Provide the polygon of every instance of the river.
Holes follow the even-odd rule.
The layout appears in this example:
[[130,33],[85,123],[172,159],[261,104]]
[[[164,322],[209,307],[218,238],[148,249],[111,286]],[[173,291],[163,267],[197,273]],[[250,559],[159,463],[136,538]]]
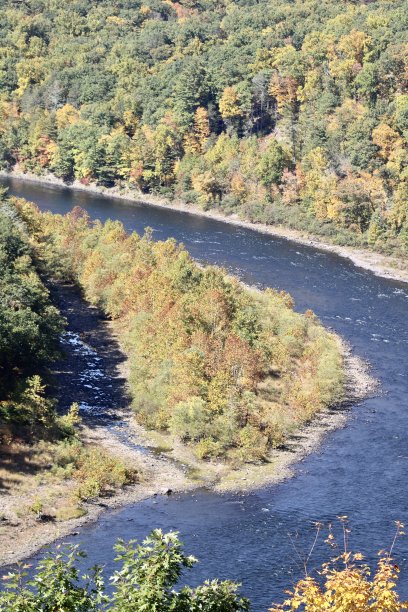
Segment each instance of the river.
[[[313,540],[315,520],[330,523],[338,515],[348,515],[352,529],[351,545],[374,560],[379,549],[389,546],[394,532],[394,520],[408,521],[408,285],[380,278],[336,255],[215,220],[79,191],[14,179],[0,179],[13,195],[24,197],[53,212],[64,213],[76,205],[83,207],[93,218],[121,220],[127,230],[143,231],[146,226],[152,226],[156,240],[172,236],[183,242],[196,260],[222,265],[249,284],[285,289],[295,298],[297,310],[312,309],[322,321],[349,341],[357,355],[370,362],[373,374],[381,383],[380,394],[354,406],[346,427],[329,434],[321,448],[297,465],[295,477],[283,483],[246,495],[218,495],[205,490],[166,498],[156,498],[105,514],[96,524],[85,526],[74,539],[87,550],[89,564],[97,562],[110,565],[112,545],[117,538],[142,538],[154,527],[179,530],[188,551],[201,560],[191,574],[191,584],[206,577],[232,578],[243,583],[243,592],[251,598],[254,612],[264,612],[272,602],[282,600],[282,592],[301,576],[300,557]],[[396,556],[401,569],[400,593],[408,599],[408,537],[399,540]],[[323,541],[317,545],[309,564],[311,568],[328,559],[329,553]]]

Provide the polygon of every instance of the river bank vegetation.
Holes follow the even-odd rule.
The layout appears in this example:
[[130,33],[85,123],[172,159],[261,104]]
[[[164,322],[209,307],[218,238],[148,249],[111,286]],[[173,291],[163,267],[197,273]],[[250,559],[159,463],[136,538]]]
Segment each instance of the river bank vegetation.
[[203,459],[224,458],[234,463],[264,460],[270,449],[283,444],[285,437],[325,407],[342,399],[344,374],[341,349],[335,336],[323,328],[311,311],[301,315],[293,311],[293,301],[288,294],[268,289],[264,292],[249,289],[217,267],[200,268],[182,247],[172,240],[154,242],[148,229],[142,238],[135,233],[127,234],[118,221],[91,222],[84,210],[76,209],[65,216],[42,213],[33,205],[20,200],[16,204],[20,215],[30,229],[34,247],[47,268],[60,278],[73,280],[81,286],[88,301],[98,306],[115,321],[122,344],[129,355],[130,374],[129,379],[137,420],[148,428],[169,431],[194,448],[196,456]]
[[1,429],[0,434],[3,439],[12,438],[16,433],[23,438],[42,438],[57,427],[56,416],[51,405],[43,396],[43,388],[37,371],[48,361],[56,357],[59,337],[63,330],[63,321],[55,307],[51,303],[48,292],[39,277],[32,260],[30,247],[24,225],[14,209],[6,204],[2,204],[0,211],[0,390],[2,402],[0,406]]
[[[47,366],[60,354],[59,339],[64,327],[64,321],[57,309],[51,302],[49,292],[39,277],[27,227],[11,205],[3,201],[0,205],[0,453],[1,534],[10,526],[8,521],[23,519],[33,522],[45,518],[49,520],[63,520],[82,515],[81,502],[116,489],[135,480],[137,470],[128,468],[123,462],[104,451],[81,443],[77,428],[79,423],[78,406],[74,404],[66,415],[58,414],[55,403],[48,393],[42,377],[47,376]],[[10,508],[6,498],[15,503]]]
[[0,164],[3,169],[17,168],[39,174],[51,172],[67,181],[126,186],[238,215],[253,221],[282,224],[321,235],[337,243],[362,246],[406,256],[408,247],[407,134],[408,124],[406,4],[403,0],[360,2],[261,0],[218,1],[170,0],[83,1],[70,3],[69,10],[49,0],[36,0],[29,3],[2,2],[0,22]]
[[[181,489],[195,487],[201,482],[212,486],[244,464],[261,469],[267,460],[269,473],[280,468],[270,461],[271,450],[285,445],[286,438],[325,407],[341,401],[344,396],[344,374],[343,351],[336,336],[324,329],[310,310],[303,315],[295,313],[290,295],[270,289],[263,292],[246,287],[218,267],[201,268],[176,241],[153,242],[150,229],[142,236],[126,233],[120,222],[92,222],[80,208],[65,216],[42,213],[32,204],[2,194],[0,204],[0,275],[1,297],[0,324],[0,490],[2,498],[0,544],[4,544],[5,558],[16,558],[7,539],[14,533],[17,558],[58,536],[61,521],[82,520],[88,512],[91,519],[97,516],[101,498],[114,505],[118,492],[124,501],[154,494],[170,484]],[[52,301],[63,284],[77,294],[76,302],[63,302],[66,313],[82,299],[75,288],[80,287],[87,302],[105,314],[128,356],[129,380],[137,421],[182,451],[178,459],[195,472],[196,483],[176,467],[171,470],[161,458],[148,457],[145,461],[83,412],[75,402],[63,412],[53,396],[53,364],[70,371],[70,362],[61,353],[66,322]],[[135,483],[142,486],[119,492],[124,486]],[[88,401],[95,402],[95,389],[91,390]]]

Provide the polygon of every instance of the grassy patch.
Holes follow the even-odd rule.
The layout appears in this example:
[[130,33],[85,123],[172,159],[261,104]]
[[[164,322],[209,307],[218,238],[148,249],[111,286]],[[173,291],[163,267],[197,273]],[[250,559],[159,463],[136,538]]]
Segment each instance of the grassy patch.
[[86,446],[77,440],[65,440],[54,446],[53,451],[53,463],[51,469],[51,474],[60,479],[72,479],[76,484],[73,494],[80,500],[87,500],[110,494],[126,485],[134,483],[138,480],[138,471],[125,465],[123,460],[96,446]]
[[82,505],[83,501],[90,501],[102,496],[110,496],[125,486],[137,482],[141,474],[140,469],[127,466],[124,461],[102,448],[83,444],[77,437],[54,443],[42,441],[33,446],[25,444],[13,444],[4,450],[0,467],[0,483],[4,494],[4,514],[7,519],[21,521],[28,525],[38,521],[54,520],[62,521],[82,517],[86,512]]
[[57,521],[65,521],[80,518],[88,513],[85,509],[73,504],[68,504],[62,506],[56,510],[55,517]]

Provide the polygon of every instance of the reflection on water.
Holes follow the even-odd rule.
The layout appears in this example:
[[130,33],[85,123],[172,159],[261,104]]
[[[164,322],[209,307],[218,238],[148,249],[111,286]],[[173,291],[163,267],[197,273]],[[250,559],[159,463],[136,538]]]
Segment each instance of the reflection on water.
[[[155,238],[162,239],[171,236],[184,243],[193,256],[200,261],[221,264],[248,283],[285,289],[293,295],[298,309],[312,308],[324,323],[343,335],[353,346],[357,354],[371,362],[374,376],[381,380],[382,394],[355,407],[346,428],[330,434],[324,446],[298,466],[296,477],[284,483],[250,495],[220,496],[205,491],[163,499],[150,500],[106,515],[97,524],[84,528],[76,538],[88,550],[90,563],[110,561],[112,544],[117,537],[142,537],[154,527],[179,530],[191,553],[200,558],[200,564],[192,573],[195,580],[210,576],[230,577],[243,582],[245,592],[253,599],[255,612],[265,610],[300,574],[298,551],[302,551],[313,538],[313,521],[330,522],[339,514],[348,514],[353,528],[352,543],[372,557],[377,550],[390,543],[396,518],[408,523],[407,484],[408,460],[408,376],[408,289],[406,285],[377,277],[332,254],[205,218],[86,193],[14,180],[6,180],[12,193],[34,201],[42,208],[64,213],[76,205],[84,207],[92,217],[120,219],[128,230],[142,231],[145,226],[153,227]],[[402,570],[401,593],[408,598],[408,542],[403,540],[398,546],[398,561]],[[323,543],[313,554],[312,567],[327,559],[327,552]]]

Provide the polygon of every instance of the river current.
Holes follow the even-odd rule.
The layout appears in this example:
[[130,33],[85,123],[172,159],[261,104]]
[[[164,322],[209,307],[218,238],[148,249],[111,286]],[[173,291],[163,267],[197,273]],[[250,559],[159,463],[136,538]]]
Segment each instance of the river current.
[[[370,561],[375,561],[377,551],[391,544],[395,520],[408,521],[408,285],[381,278],[336,255],[215,220],[90,193],[14,179],[1,179],[0,183],[9,187],[10,193],[33,201],[42,208],[63,214],[77,205],[86,209],[92,218],[121,220],[127,230],[142,232],[146,226],[153,227],[155,240],[172,236],[182,243],[199,262],[220,264],[249,284],[285,289],[295,298],[297,311],[312,309],[325,325],[332,328],[350,342],[355,353],[371,364],[373,376],[380,380],[380,393],[352,407],[346,428],[328,434],[321,448],[296,466],[294,477],[282,483],[245,495],[219,495],[205,490],[169,497],[159,497],[104,514],[97,523],[84,527],[77,536],[65,540],[79,542],[87,552],[89,565],[101,563],[112,569],[112,545],[118,537],[142,539],[154,527],[179,530],[188,552],[198,557],[200,562],[185,581],[193,583],[208,577],[230,578],[243,583],[242,592],[251,598],[254,612],[265,612],[271,603],[283,599],[283,591],[302,575],[301,557],[313,541],[316,520],[328,524],[338,515],[348,515],[352,529],[350,546],[365,553]],[[400,594],[408,599],[408,536],[397,542],[396,559],[401,568]],[[327,560],[330,554],[321,537],[309,563],[310,570]]]

